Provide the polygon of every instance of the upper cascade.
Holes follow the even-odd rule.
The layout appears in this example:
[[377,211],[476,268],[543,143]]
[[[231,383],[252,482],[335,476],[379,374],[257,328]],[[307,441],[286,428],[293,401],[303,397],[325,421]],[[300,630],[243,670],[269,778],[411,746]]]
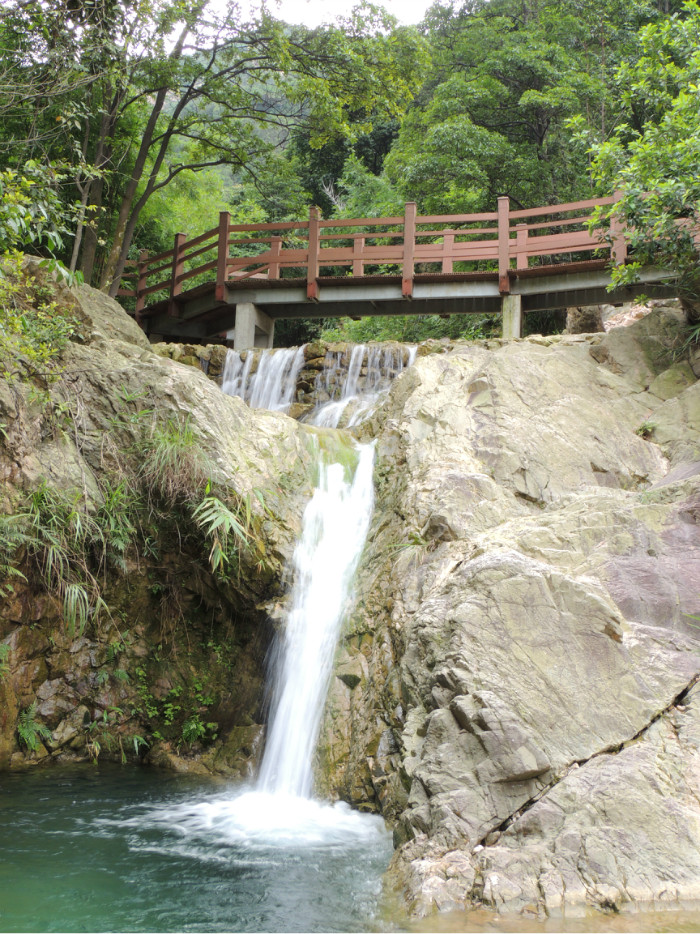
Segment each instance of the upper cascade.
[[[240,397],[252,407],[278,411],[286,411],[294,400],[298,375],[305,361],[304,346],[297,348],[263,351],[258,357],[254,352],[250,351],[242,355],[232,350],[228,350],[222,377],[222,389],[226,394]],[[257,368],[253,368],[253,363],[257,361]]]
[[222,380],[222,391],[243,398],[251,407],[282,411],[319,427],[353,427],[364,420],[390,386],[393,379],[414,362],[417,350],[416,345],[386,344],[331,345],[306,344],[299,348],[238,352],[231,350],[227,351]]
[[346,352],[328,349],[324,362],[324,367],[317,375],[315,385],[316,406],[306,419],[311,424],[323,427],[337,427],[348,409],[349,415],[345,422],[345,427],[351,427],[360,423],[373,409],[381,395],[389,389],[392,380],[415,361],[417,348],[413,345],[406,347],[394,345],[369,345],[362,344],[353,346],[348,363]]

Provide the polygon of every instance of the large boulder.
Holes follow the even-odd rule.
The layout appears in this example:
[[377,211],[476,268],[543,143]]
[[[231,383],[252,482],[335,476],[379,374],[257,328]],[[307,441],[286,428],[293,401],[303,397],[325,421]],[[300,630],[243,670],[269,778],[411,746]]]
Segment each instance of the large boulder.
[[395,819],[397,851],[388,875],[416,914],[481,906],[543,914],[622,905],[629,901],[696,897],[700,810],[697,803],[697,697],[693,687],[700,674],[700,632],[692,617],[700,614],[700,455],[694,413],[696,381],[661,376],[679,362],[684,325],[676,309],[659,308],[622,334],[550,337],[473,345],[422,358],[398,379],[370,431],[378,432],[378,514],[359,582],[360,600],[349,623],[329,701],[321,749],[328,785],[355,802],[368,801]]

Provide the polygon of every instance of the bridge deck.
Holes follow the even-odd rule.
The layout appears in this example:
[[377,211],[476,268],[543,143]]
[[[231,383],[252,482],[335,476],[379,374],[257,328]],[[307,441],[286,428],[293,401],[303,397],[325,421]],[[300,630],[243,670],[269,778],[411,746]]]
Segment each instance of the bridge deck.
[[282,318],[423,314],[497,313],[504,310],[503,297],[510,297],[509,309],[516,309],[519,321],[523,312],[592,303],[629,301],[640,293],[662,296],[671,295],[670,276],[662,270],[645,269],[636,285],[608,292],[610,263],[626,261],[625,239],[613,220],[609,230],[589,229],[592,209],[611,207],[614,197],[510,212],[508,198],[500,198],[497,213],[419,216],[410,202],[403,217],[323,221],[312,207],[308,221],[265,225],[231,225],[229,215],[221,213],[219,226],[189,241],[178,233],[173,249],[153,257],[142,254],[133,274],[135,288],[120,291],[136,298],[135,317],[150,335],[173,339],[205,340],[236,331],[236,345],[270,342],[275,320]]

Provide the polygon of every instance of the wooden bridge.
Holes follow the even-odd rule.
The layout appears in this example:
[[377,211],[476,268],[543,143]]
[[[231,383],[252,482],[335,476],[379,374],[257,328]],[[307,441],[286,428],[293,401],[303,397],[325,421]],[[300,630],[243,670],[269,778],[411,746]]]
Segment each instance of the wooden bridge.
[[511,211],[508,197],[500,197],[497,212],[451,215],[417,215],[415,202],[406,203],[404,216],[332,220],[322,219],[317,208],[311,208],[308,221],[272,224],[231,224],[230,214],[221,212],[218,226],[189,240],[178,233],[172,249],[154,256],[143,253],[126,276],[132,287],[120,289],[119,295],[135,298],[134,317],[153,340],[208,341],[225,335],[237,349],[272,346],[275,320],[284,318],[416,314],[502,313],[504,337],[516,337],[522,334],[523,315],[531,311],[605,302],[622,303],[642,293],[656,297],[673,296],[670,273],[652,268],[643,269],[637,283],[608,293],[611,265],[627,261],[627,248],[621,227],[589,230],[594,209],[614,204],[615,196]]

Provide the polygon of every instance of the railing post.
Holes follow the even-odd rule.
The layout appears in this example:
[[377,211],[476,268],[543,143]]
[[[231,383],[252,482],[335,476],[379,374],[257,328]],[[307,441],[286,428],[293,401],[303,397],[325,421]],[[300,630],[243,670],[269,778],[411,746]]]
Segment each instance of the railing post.
[[318,300],[319,251],[320,245],[319,230],[320,218],[320,212],[319,208],[315,206],[311,206],[309,213],[308,242],[307,279],[307,298],[313,302]]
[[415,202],[408,202],[405,204],[404,225],[403,262],[402,283],[402,297],[412,299],[413,291],[414,265],[415,250],[416,222],[417,207]]
[[170,298],[168,310],[168,314],[173,317],[177,317],[177,306],[174,298],[182,292],[182,282],[178,280],[184,271],[184,265],[183,246],[186,240],[186,234],[182,233],[176,233],[174,239],[174,243],[171,278],[170,289]]
[[509,276],[510,260],[509,196],[499,196],[497,212],[498,218],[498,273],[499,291],[501,295],[510,293],[510,280]]
[[231,216],[229,212],[220,212],[217,246],[217,266],[215,292],[215,300],[218,302],[224,302],[226,298],[226,285],[228,277],[228,260]]
[[442,269],[442,273],[453,273],[453,259],[452,255],[455,239],[454,233],[446,233],[443,237],[443,248]]
[[282,240],[281,236],[271,237],[270,256],[270,262],[268,272],[268,278],[273,279],[278,279],[280,276],[280,259]]
[[[627,255],[627,243],[624,236],[624,227],[617,214],[612,212],[610,218],[611,258],[616,265],[622,264],[626,261]],[[616,191],[614,195],[616,203],[613,207],[613,211],[617,203],[622,196],[622,192]]]
[[135,309],[135,318],[137,323],[141,326],[142,320],[141,313],[145,306],[145,290],[147,287],[148,263],[148,251],[144,250],[139,253],[137,265],[136,300]]
[[364,273],[364,263],[361,257],[365,247],[366,241],[365,236],[355,234],[353,240],[353,253],[352,272],[353,276],[362,276]]
[[527,248],[528,234],[527,224],[521,223],[516,225],[516,270],[526,269],[528,266]]

